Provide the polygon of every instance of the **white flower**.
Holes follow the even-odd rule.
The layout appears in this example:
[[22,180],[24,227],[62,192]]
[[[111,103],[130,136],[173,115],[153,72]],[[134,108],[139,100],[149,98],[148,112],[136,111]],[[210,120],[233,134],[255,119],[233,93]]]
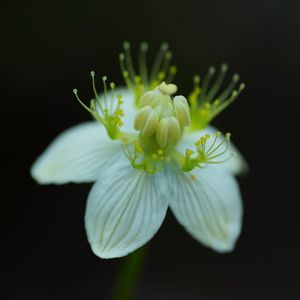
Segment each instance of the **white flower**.
[[104,94],[98,97],[92,71],[93,86],[95,97],[87,107],[73,90],[79,101],[92,115],[96,121],[87,122],[71,128],[58,136],[32,166],[31,173],[34,179],[41,184],[54,184],[95,182],[88,197],[85,219],[86,232],[93,251],[97,255],[102,258],[111,258],[124,256],[142,246],[150,240],[161,226],[169,206],[177,219],[192,236],[206,246],[220,252],[232,251],[241,230],[242,214],[241,196],[234,175],[245,171],[247,167],[243,158],[230,142],[230,134],[223,135],[207,124],[234,99],[243,88],[233,90],[238,78],[236,74],[231,85],[223,92],[218,94],[227,67],[223,66],[214,84],[207,88],[215,69],[210,69],[201,86],[199,84],[199,76],[195,77],[195,87],[188,100],[183,96],[172,96],[177,90],[177,86],[163,81],[170,82],[177,71],[174,66],[168,67],[171,55],[164,43],[161,48],[151,71],[148,75],[146,64],[147,44],[141,44],[140,75],[136,74],[132,65],[129,44],[125,43],[125,54],[120,55],[121,69],[128,87],[116,89],[114,83],[110,84],[111,91],[107,92],[106,77],[103,78]]

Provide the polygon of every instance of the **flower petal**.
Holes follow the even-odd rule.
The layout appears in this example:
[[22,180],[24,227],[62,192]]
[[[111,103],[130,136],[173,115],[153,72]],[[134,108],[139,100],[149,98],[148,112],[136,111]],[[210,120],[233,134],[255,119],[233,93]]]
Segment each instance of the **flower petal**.
[[191,172],[187,173],[182,172],[178,169],[168,170],[168,176],[169,188],[172,189],[170,207],[177,219],[192,236],[207,246],[219,252],[227,252],[232,250],[239,235],[241,230],[242,212],[242,205],[241,198],[238,186],[233,176],[228,172],[214,166],[210,166],[204,169],[197,169]]
[[60,134],[48,147],[36,161],[31,168],[31,174],[34,179],[41,184],[47,184],[51,183],[58,184],[62,184],[70,182],[91,182],[96,181],[102,168],[110,165],[113,161],[118,159],[121,151],[121,141],[113,141],[108,138],[104,127],[95,122],[87,122],[73,127]]
[[85,220],[87,235],[93,251],[96,255],[102,258],[111,258],[124,256],[142,246],[152,238],[159,228],[164,220],[168,205],[164,190],[167,186],[163,174],[149,174],[133,169],[126,157],[123,162],[119,162],[108,169],[106,173],[102,175],[93,187],[89,195],[86,211]]
[[[232,155],[230,159],[218,165],[218,167],[223,168],[231,172],[235,175],[246,174],[249,168],[247,162],[237,148],[236,148],[231,141],[230,146]],[[178,150],[184,153],[187,148],[192,149],[194,148],[194,144],[202,135],[209,134],[213,137],[218,130],[211,126],[207,126],[204,130],[189,132],[185,132],[180,142],[177,146]],[[213,139],[211,141],[207,141],[207,146],[208,148]]]

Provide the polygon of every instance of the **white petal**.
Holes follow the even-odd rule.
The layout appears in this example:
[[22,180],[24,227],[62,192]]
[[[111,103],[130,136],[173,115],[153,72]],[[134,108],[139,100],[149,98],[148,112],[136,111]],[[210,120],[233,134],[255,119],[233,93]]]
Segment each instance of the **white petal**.
[[133,169],[126,157],[123,163],[117,163],[106,171],[99,179],[93,187],[88,198],[85,220],[87,235],[93,251],[96,255],[102,258],[111,258],[124,256],[142,246],[152,238],[159,228],[164,220],[168,205],[164,190],[167,186],[163,174],[158,173],[153,175]]
[[[223,163],[217,165],[218,167],[223,168],[231,172],[236,175],[248,173],[247,172],[249,168],[247,162],[237,148],[236,148],[231,141],[230,145],[232,154],[231,158]],[[213,137],[218,130],[212,126],[208,126],[203,130],[190,132],[186,131],[183,136],[181,141],[177,146],[178,150],[184,153],[187,148],[191,149],[195,148],[194,144],[200,137],[206,135],[204,134],[209,134]],[[209,148],[210,141],[208,139],[207,144]],[[211,139],[211,143],[212,141],[214,139]]]
[[58,184],[62,184],[70,182],[91,182],[96,181],[102,168],[104,169],[114,161],[117,160],[122,150],[120,141],[113,141],[108,138],[104,127],[95,122],[87,122],[73,127],[61,133],[40,156],[33,165],[31,169],[31,176],[37,181],[42,184],[47,184],[51,183]]
[[167,170],[169,187],[171,189],[170,206],[177,219],[192,236],[207,246],[219,252],[227,252],[232,250],[239,235],[241,230],[242,212],[242,205],[241,198],[238,186],[233,176],[228,172],[213,166],[210,166],[204,169],[198,169],[188,173],[184,173],[177,169]]

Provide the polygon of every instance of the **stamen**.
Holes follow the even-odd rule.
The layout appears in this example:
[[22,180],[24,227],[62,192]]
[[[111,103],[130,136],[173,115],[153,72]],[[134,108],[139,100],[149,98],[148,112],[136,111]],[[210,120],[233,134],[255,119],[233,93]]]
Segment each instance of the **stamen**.
[[100,109],[103,111],[103,108],[100,100],[98,96],[100,94],[97,91],[95,84],[95,72],[93,71],[91,71],[90,74],[92,78],[92,86],[94,94],[94,96],[98,104]]
[[165,158],[157,152],[158,153],[152,153],[151,155],[147,155],[143,150],[140,145],[138,141],[133,141],[132,143],[128,143],[128,141],[124,141],[123,146],[124,152],[127,157],[131,163],[132,167],[136,168],[135,169],[143,171],[150,174],[154,174],[160,170],[159,166],[160,162]]
[[232,78],[232,80],[229,85],[218,98],[219,101],[222,102],[228,97],[233,90],[239,80],[239,78],[240,78],[238,74],[234,74]]
[[127,72],[125,65],[125,56],[123,52],[122,51],[119,55],[119,56],[120,65],[122,74],[123,76],[125,72]]
[[221,136],[221,133],[219,132],[218,131],[215,135],[214,141],[213,142],[207,151],[210,152],[213,147],[214,147],[217,140],[217,138]]
[[210,90],[205,100],[206,102],[210,102],[215,96],[216,94],[219,90],[223,82],[225,76],[228,69],[228,67],[226,64],[222,64],[221,67],[219,74],[213,86]]
[[163,62],[162,69],[161,67],[162,73],[166,75],[168,71],[171,59],[172,59],[172,52],[168,51],[165,55]]
[[164,57],[169,47],[167,43],[163,43],[160,48],[159,52],[158,52],[154,62],[153,67],[151,71],[149,82],[151,82],[155,80],[156,79],[160,68]]
[[147,60],[146,58],[148,49],[148,45],[146,42],[142,42],[140,46],[139,66],[139,68],[143,83],[144,82],[148,82],[148,73],[147,64]]
[[[185,154],[185,158],[182,167],[182,171],[190,171],[196,167],[202,168],[206,164],[216,164],[224,162],[228,160],[231,156],[230,154],[227,158],[220,160],[216,160],[228,152],[230,141],[231,134],[226,132],[225,139],[223,136],[221,139],[221,134],[220,132],[216,132],[214,139],[211,145],[207,148],[207,143],[211,138],[209,134],[202,136],[199,140],[195,142],[196,152],[189,149],[186,150]],[[220,138],[222,141],[218,142]]]
[[93,71],[91,71],[90,74],[92,78],[92,82],[93,90],[95,98],[98,97],[98,93],[95,86],[95,82],[94,78],[95,76],[95,72]]
[[211,66],[208,71],[208,72],[205,77],[203,83],[201,87],[202,90],[201,95],[199,101],[200,102],[205,101],[206,103],[206,100],[204,99],[206,95],[209,84],[210,81],[215,73],[215,68],[212,66]]
[[120,66],[123,77],[128,88],[135,94],[136,101],[137,107],[139,104],[139,100],[142,95],[147,91],[155,89],[164,80],[168,83],[170,83],[175,75],[177,71],[176,66],[170,66],[170,61],[172,57],[172,53],[168,49],[168,45],[165,43],[162,44],[157,54],[152,68],[149,77],[149,70],[147,64],[147,60],[148,44],[144,42],[141,43],[140,46],[138,62],[138,72],[141,74],[137,74],[134,68],[130,49],[131,49],[129,42],[124,42],[123,46],[124,50],[124,53],[120,53],[119,56]]
[[73,93],[74,93],[76,98],[79,102],[85,109],[91,113],[92,113],[89,107],[85,105],[79,97],[78,95],[78,91],[77,89],[73,89]]
[[[205,163],[220,163],[225,161],[229,159],[230,157],[227,158],[227,159],[220,161],[216,161],[213,159],[220,157],[226,153],[229,147],[230,139],[231,135],[230,133],[226,133],[225,138],[222,138],[222,140],[219,144],[215,146],[215,142],[221,137],[220,131],[215,134],[215,138],[213,147],[210,147],[210,150],[207,151],[206,154],[208,162]],[[225,145],[224,150],[214,155],[211,155],[217,152],[225,143]]]
[[245,88],[245,84],[244,83],[240,84],[240,85],[238,90],[233,90],[231,94],[231,97],[227,99],[213,111],[212,116],[212,118],[218,114],[232,103],[240,94]]
[[111,90],[111,96],[112,97],[108,98],[108,93],[106,81],[107,81],[107,77],[105,76],[102,77],[104,93],[103,94],[103,101],[99,98],[97,90],[95,84],[95,72],[91,71],[92,82],[93,90],[95,98],[90,101],[90,105],[89,107],[83,103],[79,97],[77,89],[74,89],[73,92],[76,98],[79,102],[93,117],[96,120],[103,125],[106,129],[109,136],[113,139],[117,138],[120,128],[123,124],[122,123],[121,118],[124,114],[121,108],[122,101],[121,96],[117,96],[118,101],[117,103],[114,101],[115,97],[114,91],[115,87],[115,83],[111,82],[109,85]]
[[129,76],[131,81],[134,81],[136,74],[133,66],[131,53],[130,50],[130,43],[127,41],[126,40],[123,44],[123,46],[125,53],[125,57],[126,63],[128,70]]
[[200,129],[204,128],[208,125],[210,121],[235,100],[244,88],[246,86],[242,83],[236,91],[235,88],[239,79],[239,74],[234,74],[230,83],[224,91],[218,95],[220,89],[223,83],[228,68],[226,64],[222,64],[218,75],[211,88],[209,84],[214,74],[215,69],[211,66],[200,88],[199,85],[200,78],[197,76],[194,77],[194,88],[188,98],[191,105],[191,114],[194,116],[192,120],[192,126],[195,128]]
[[172,82],[174,78],[177,73],[177,67],[175,65],[171,65],[169,69],[169,71],[165,81],[168,83]]
[[128,87],[128,88],[134,92],[133,84],[130,79],[129,76],[127,69],[126,71],[125,62],[125,57],[124,53],[120,53],[119,56],[120,66],[122,74],[126,84]]
[[188,99],[190,103],[193,107],[196,107],[197,105],[197,100],[201,92],[200,86],[199,86],[201,78],[200,77],[197,73],[193,78],[194,88],[193,90],[188,97]]
[[107,87],[106,83],[107,77],[105,76],[103,76],[102,79],[104,90],[103,92],[104,96],[105,107],[107,110],[107,105],[108,101],[107,96]]
[[195,74],[193,79],[194,83],[194,87],[195,89],[198,88],[200,83],[201,79],[200,75],[196,74],[196,76]]
[[110,106],[110,111],[114,110],[113,109],[113,105],[115,96],[115,91],[114,93],[115,88],[115,84],[116,83],[112,82],[110,84],[111,93]]

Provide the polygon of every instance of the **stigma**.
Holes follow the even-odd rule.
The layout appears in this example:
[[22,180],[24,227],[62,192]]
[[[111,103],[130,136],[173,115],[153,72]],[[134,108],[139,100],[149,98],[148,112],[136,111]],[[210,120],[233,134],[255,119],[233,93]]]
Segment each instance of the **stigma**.
[[134,121],[134,128],[140,132],[141,145],[143,143],[142,139],[151,139],[158,144],[159,147],[164,148],[177,144],[181,137],[184,127],[189,126],[191,121],[189,106],[187,100],[184,96],[180,96],[170,97],[177,92],[177,86],[174,84],[167,84],[163,81],[160,85],[153,90],[143,94],[139,101],[140,105],[139,110],[136,115]]

